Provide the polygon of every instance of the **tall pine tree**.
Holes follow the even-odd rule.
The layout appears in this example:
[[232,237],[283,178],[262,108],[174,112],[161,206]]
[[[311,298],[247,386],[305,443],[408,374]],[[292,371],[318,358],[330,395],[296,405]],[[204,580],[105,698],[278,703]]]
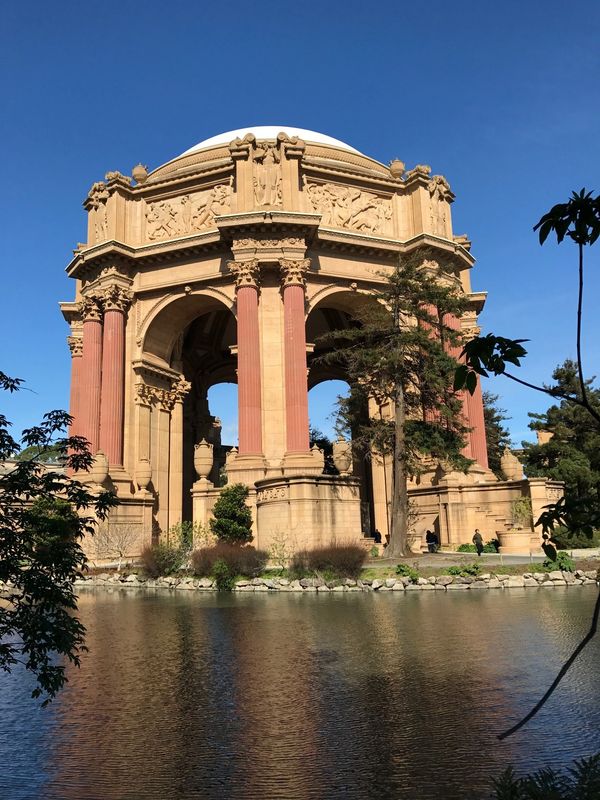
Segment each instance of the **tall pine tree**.
[[484,408],[484,419],[487,445],[488,463],[489,467],[494,473],[498,477],[503,480],[505,477],[502,472],[501,465],[501,457],[505,447],[510,447],[510,435],[508,430],[504,427],[503,423],[510,418],[506,416],[504,409],[499,408],[497,404],[498,395],[485,391],[482,393]]
[[[462,416],[462,401],[452,387],[461,341],[458,322],[468,303],[458,280],[421,252],[402,259],[376,295],[365,296],[355,315],[356,326],[322,336],[318,344],[329,349],[320,358],[322,362],[339,366],[344,370],[352,387],[349,397],[342,403],[341,416],[352,433],[354,446],[360,451],[392,456],[393,469],[390,538],[386,553],[393,557],[406,555],[409,514],[407,485],[409,477],[422,470],[424,458],[441,459],[460,469],[465,469],[470,462],[461,455],[466,430]],[[369,402],[380,410],[378,414],[366,413]]]

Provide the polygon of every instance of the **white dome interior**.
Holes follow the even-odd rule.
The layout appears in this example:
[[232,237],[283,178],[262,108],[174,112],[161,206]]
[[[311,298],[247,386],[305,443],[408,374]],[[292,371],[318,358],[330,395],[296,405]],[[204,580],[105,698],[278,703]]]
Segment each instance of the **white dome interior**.
[[225,132],[202,141],[182,153],[180,157],[205,149],[224,144],[228,144],[236,138],[242,138],[249,132],[253,133],[257,139],[275,139],[280,132],[284,132],[291,136],[296,136],[305,141],[337,147],[361,155],[356,149],[341,141],[321,133],[305,129],[284,125],[277,126],[253,126]]

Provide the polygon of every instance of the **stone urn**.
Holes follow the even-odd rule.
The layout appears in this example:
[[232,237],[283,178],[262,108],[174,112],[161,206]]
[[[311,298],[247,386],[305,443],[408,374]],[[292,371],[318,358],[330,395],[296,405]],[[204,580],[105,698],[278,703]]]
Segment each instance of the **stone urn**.
[[148,459],[143,458],[138,461],[135,471],[135,480],[141,491],[146,492],[152,476],[152,472],[151,465]]
[[398,159],[393,159],[390,163],[389,167],[392,177],[399,179],[403,176],[405,169],[405,165],[402,161]]
[[352,474],[353,457],[352,450],[352,443],[340,437],[340,438],[332,444],[333,456],[333,463],[343,477]]
[[199,479],[202,481],[206,481],[213,467],[213,445],[203,439],[200,443],[196,444],[194,450],[194,467]]
[[512,529],[497,532],[497,537],[499,541],[499,552],[502,554],[529,554],[530,550],[530,532],[523,529],[510,528]]
[[516,456],[506,447],[500,460],[501,469],[507,480],[516,481],[523,479],[523,469],[522,465]]
[[148,170],[146,166],[139,163],[132,168],[132,176],[137,183],[140,184],[144,183],[148,176]]
[[107,458],[103,451],[99,450],[95,456],[91,467],[89,471],[87,480],[92,483],[99,484],[103,484],[107,477],[108,477],[109,463]]

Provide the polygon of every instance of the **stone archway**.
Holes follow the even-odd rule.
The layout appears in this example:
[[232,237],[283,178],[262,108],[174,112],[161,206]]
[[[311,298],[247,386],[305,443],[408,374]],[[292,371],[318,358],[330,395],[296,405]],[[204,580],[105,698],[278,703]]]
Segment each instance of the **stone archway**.
[[137,416],[138,439],[141,443],[148,442],[144,449],[151,464],[153,487],[157,500],[156,519],[161,530],[181,520],[193,520],[191,489],[197,477],[194,470],[194,445],[204,440],[213,445],[214,461],[209,480],[217,486],[219,472],[225,461],[225,451],[222,446],[219,418],[208,405],[208,391],[216,383],[227,382],[236,383],[237,323],[231,308],[213,296],[197,293],[176,299],[162,306],[148,325],[142,344],[142,357],[138,363],[138,398],[141,393],[148,397],[150,403],[142,404]]

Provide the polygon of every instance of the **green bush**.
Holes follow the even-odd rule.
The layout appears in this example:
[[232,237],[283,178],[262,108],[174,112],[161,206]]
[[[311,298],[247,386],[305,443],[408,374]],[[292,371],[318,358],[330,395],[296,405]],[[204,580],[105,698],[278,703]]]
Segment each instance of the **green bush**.
[[448,567],[446,571],[448,575],[465,577],[470,576],[475,577],[479,575],[482,567],[477,563],[469,564]]
[[583,534],[571,534],[564,528],[559,528],[552,533],[552,539],[556,544],[557,548],[561,550],[582,549],[600,547],[600,531],[594,531],[593,537],[588,537]]
[[[484,553],[497,553],[499,546],[499,539],[493,539],[485,543],[483,550]],[[476,552],[476,546],[473,544],[465,543],[458,546],[457,552],[474,553]]]
[[575,568],[575,562],[571,556],[565,551],[557,551],[557,556],[556,561],[550,558],[546,558],[543,563],[544,568],[551,570],[557,570],[573,572]]
[[232,592],[235,584],[235,576],[226,562],[218,559],[214,565],[212,574],[218,591],[225,591]]
[[512,767],[508,767],[499,778],[492,781],[494,793],[492,797],[496,800],[581,800],[592,800],[600,797],[600,753],[588,758],[575,761],[573,767],[569,768],[566,774],[562,771],[546,767],[528,776],[517,777]]
[[419,571],[407,564],[403,563],[399,563],[396,568],[396,574],[402,577],[407,577],[411,583],[415,584],[420,576]]
[[227,565],[232,575],[238,575],[246,577],[257,577],[264,569],[268,560],[268,552],[249,546],[232,545],[224,542],[220,542],[211,547],[200,548],[194,551],[191,556],[192,570],[197,577],[206,577],[213,575],[216,563],[221,562]]
[[144,571],[149,577],[153,578],[170,575],[178,571],[183,565],[185,558],[185,554],[180,548],[167,545],[167,544],[160,543],[155,545],[149,546],[144,548],[141,553],[141,560]]
[[303,576],[311,572],[327,573],[330,577],[345,578],[358,578],[360,574],[367,556],[365,549],[358,545],[334,544],[301,551],[294,554],[290,562],[289,572],[295,576]]
[[251,509],[245,504],[249,491],[248,486],[238,483],[224,487],[213,509],[213,517],[210,521],[210,527],[213,533],[222,541],[232,543],[243,543],[252,541],[253,537],[251,532],[252,522]]

